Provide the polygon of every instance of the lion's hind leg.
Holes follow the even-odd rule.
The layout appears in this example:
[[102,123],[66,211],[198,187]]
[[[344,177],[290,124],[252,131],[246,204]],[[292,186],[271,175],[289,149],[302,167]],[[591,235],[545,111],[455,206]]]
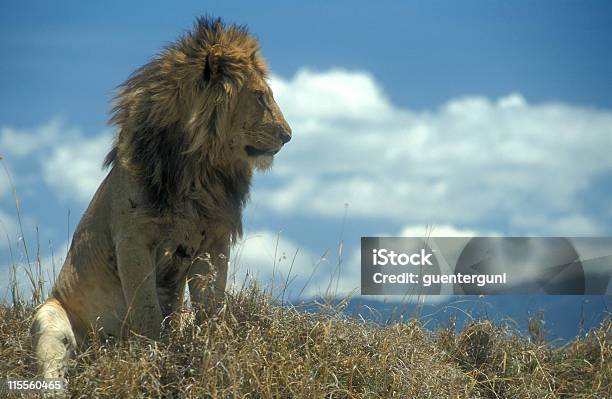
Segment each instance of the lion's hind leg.
[[31,331],[33,349],[37,358],[40,376],[44,378],[63,378],[65,374],[69,359],[74,353],[76,349],[76,341],[74,333],[66,311],[56,299],[50,298],[39,308],[34,316]]

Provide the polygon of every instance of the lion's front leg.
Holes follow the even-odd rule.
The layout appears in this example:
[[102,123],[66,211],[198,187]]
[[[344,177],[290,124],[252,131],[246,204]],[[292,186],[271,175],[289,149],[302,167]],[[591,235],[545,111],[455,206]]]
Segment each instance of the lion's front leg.
[[196,309],[196,320],[200,321],[204,318],[213,314],[218,310],[223,301],[227,279],[227,274],[229,262],[229,238],[224,238],[212,244],[210,247],[202,249],[189,270],[189,289],[192,306]]
[[158,298],[156,286],[156,269],[147,243],[133,237],[125,237],[118,242],[116,248],[118,272],[127,307],[123,331],[128,330],[154,339],[159,338],[162,321],[162,313]]

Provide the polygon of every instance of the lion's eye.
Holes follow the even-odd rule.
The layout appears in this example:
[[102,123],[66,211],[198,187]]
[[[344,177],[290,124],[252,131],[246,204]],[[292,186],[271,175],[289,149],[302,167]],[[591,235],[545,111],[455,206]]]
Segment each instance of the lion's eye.
[[256,93],[256,97],[258,102],[261,106],[265,106],[265,93],[262,91],[257,91]]

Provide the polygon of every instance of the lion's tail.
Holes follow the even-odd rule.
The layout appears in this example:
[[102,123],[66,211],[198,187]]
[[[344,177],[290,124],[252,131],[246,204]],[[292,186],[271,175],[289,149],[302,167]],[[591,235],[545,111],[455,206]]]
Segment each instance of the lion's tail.
[[31,328],[32,345],[38,361],[39,371],[42,378],[63,378],[67,367],[69,358],[73,355],[76,349],[76,341],[74,333],[66,311],[59,301],[51,297],[36,311]]

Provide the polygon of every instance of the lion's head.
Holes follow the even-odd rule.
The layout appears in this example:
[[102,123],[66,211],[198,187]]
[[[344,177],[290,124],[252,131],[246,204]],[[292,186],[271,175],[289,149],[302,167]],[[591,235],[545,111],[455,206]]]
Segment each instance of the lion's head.
[[266,169],[271,166],[273,157],[291,138],[291,130],[284,118],[280,109],[273,97],[271,89],[261,75],[244,85],[238,96],[237,108],[242,111],[237,114],[232,129],[237,133],[236,144],[234,149],[236,153],[245,156],[254,167],[261,169]]
[[203,187],[213,175],[228,181],[243,180],[246,187],[235,187],[246,198],[251,170],[271,167],[273,157],[291,137],[291,130],[274,99],[267,81],[267,66],[260,53],[258,41],[242,26],[226,26],[218,19],[200,18],[192,31],[165,49],[150,62],[136,71],[120,88],[111,120],[119,129],[113,148],[106,158],[105,165],[112,165],[118,162],[137,173],[151,192],[150,199],[162,207],[169,206],[172,201],[192,190],[194,185]]

